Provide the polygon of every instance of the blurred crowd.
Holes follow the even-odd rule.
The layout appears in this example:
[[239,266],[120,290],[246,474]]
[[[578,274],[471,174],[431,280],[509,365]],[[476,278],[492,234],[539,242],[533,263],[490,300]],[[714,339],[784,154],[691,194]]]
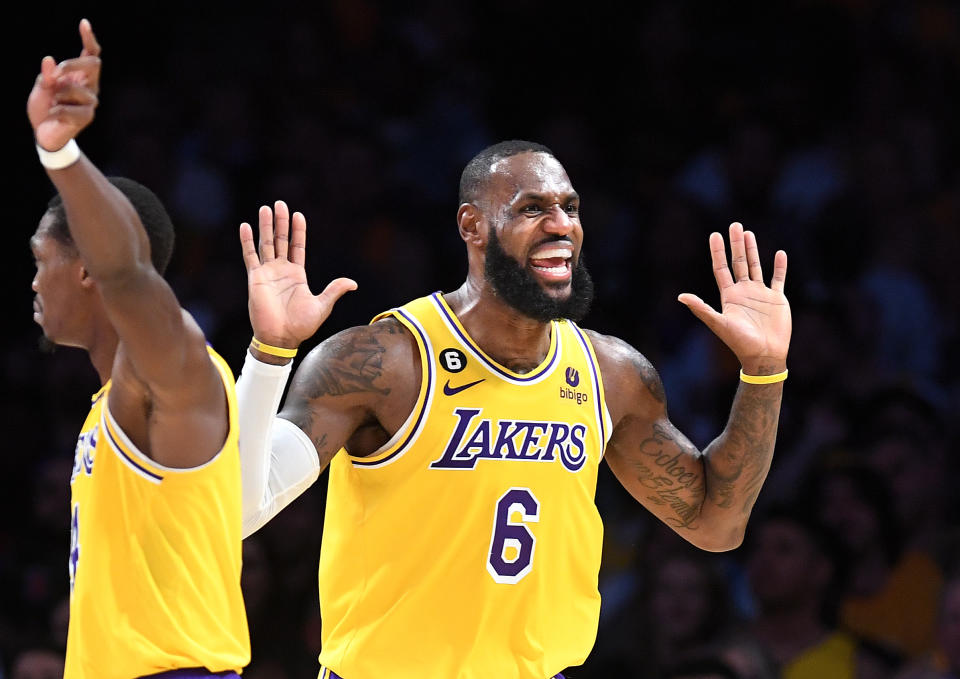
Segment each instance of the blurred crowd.
[[[258,205],[282,199],[308,217],[308,273],[317,289],[338,274],[357,279],[360,289],[342,300],[317,340],[422,294],[459,287],[467,270],[455,223],[458,174],[472,154],[501,139],[526,138],[551,146],[582,196],[586,261],[597,285],[597,300],[584,326],[627,339],[654,363],[664,381],[671,419],[701,448],[721,431],[737,384],[737,360],[675,298],[686,290],[716,303],[706,238],[735,220],[756,232],[768,277],[776,248],[789,252],[787,288],[795,326],[776,454],[742,547],[725,555],[697,552],[651,518],[603,468],[596,498],[606,525],[600,631],[593,655],[568,678],[635,677],[643,679],[943,679],[960,677],[960,528],[956,496],[960,365],[950,363],[960,344],[960,167],[958,163],[960,6],[948,1],[795,0],[741,4],[661,0],[626,8],[595,3],[568,12],[530,0],[495,0],[465,6],[436,0],[402,7],[366,0],[331,0],[325,3],[292,3],[249,14],[166,13],[148,1],[143,17],[90,15],[105,50],[99,117],[79,143],[103,169],[148,184],[166,202],[179,231],[168,279],[221,354],[239,371],[250,335],[236,226],[256,219]],[[0,679],[60,676],[68,610],[69,479],[76,436],[98,381],[80,351],[44,348],[30,319],[30,237],[52,191],[34,156],[25,124],[16,147],[24,167],[8,239],[8,312],[0,368],[5,386],[0,421],[7,443],[0,504]],[[315,676],[321,636],[316,579],[326,477],[245,544],[243,581],[255,657],[244,677],[266,679]],[[80,48],[70,14],[37,50],[64,58]],[[26,97],[35,71],[30,50],[21,79],[11,90]]]

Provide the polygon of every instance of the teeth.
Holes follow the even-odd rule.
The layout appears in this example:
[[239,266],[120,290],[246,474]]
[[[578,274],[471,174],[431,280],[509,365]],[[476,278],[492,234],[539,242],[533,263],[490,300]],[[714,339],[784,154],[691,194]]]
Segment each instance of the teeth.
[[560,257],[568,259],[572,256],[572,249],[560,247],[556,247],[537,251],[533,257],[535,259],[546,259],[556,257]]
[[533,268],[537,270],[549,273],[558,275],[563,274],[567,272],[567,266],[548,267],[544,267],[534,266]]

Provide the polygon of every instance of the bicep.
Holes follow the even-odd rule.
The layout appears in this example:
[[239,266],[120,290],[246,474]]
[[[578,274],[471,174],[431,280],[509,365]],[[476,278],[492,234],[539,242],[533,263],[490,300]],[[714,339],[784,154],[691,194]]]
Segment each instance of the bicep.
[[408,373],[413,364],[407,340],[396,333],[395,326],[381,321],[370,326],[348,329],[326,340],[308,355],[296,372],[280,416],[291,421],[303,430],[315,445],[323,467],[360,428],[369,425],[388,431],[395,423],[394,411],[405,401],[405,396],[414,382]]
[[695,527],[704,495],[705,482],[702,456],[695,446],[675,427],[668,417],[665,392],[660,378],[653,366],[641,353],[626,343],[615,338],[595,335],[592,339],[596,347],[614,428],[604,456],[613,473],[632,496],[661,520],[682,534]]

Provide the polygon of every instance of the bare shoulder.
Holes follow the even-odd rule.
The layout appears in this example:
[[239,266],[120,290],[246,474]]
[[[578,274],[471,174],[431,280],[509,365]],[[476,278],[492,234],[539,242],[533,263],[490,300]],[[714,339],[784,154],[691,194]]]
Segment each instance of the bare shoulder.
[[143,362],[134,363],[128,343],[120,341],[114,362],[109,399],[109,409],[117,424],[140,451],[158,463],[175,468],[191,468],[209,461],[222,447],[228,433],[227,394],[223,378],[210,356],[202,330],[187,312],[183,311],[181,317],[183,327],[179,343],[158,344],[155,352],[166,352],[169,366],[166,374],[159,378],[141,370]]
[[301,397],[312,400],[328,396],[341,396],[360,395],[364,398],[388,396],[403,385],[412,383],[419,389],[420,357],[415,339],[403,324],[393,318],[388,317],[369,325],[352,327],[331,336],[310,352],[297,371],[293,385]]
[[[157,343],[153,352],[168,355],[166,372],[154,374],[142,369],[142,363],[134,363],[128,341],[120,340],[114,361],[111,380],[114,387],[122,386],[117,392],[139,394],[138,398],[149,404],[148,409],[187,409],[222,414],[225,401],[223,381],[208,352],[206,338],[201,328],[189,312],[181,308],[179,318],[182,328],[179,332],[179,342]],[[110,403],[117,402],[113,396]]]
[[665,412],[666,400],[663,385],[659,375],[652,363],[638,350],[622,339],[590,330],[585,330],[594,348],[603,380],[606,399],[615,426],[625,416],[632,414],[643,414],[654,420]]

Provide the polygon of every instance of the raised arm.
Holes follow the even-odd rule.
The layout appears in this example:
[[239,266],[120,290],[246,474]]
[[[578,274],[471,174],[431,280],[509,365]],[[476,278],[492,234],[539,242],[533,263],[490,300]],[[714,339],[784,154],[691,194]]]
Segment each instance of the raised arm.
[[227,432],[226,397],[222,381],[207,353],[201,329],[182,311],[172,291],[151,263],[149,240],[136,210],[128,200],[77,147],[74,138],[92,122],[98,101],[101,50],[88,20],[79,23],[83,48],[80,56],[57,64],[49,55],[41,61],[41,72],[28,99],[27,111],[47,173],[62,198],[70,233],[87,273],[97,285],[107,317],[118,335],[119,344],[112,372],[111,412],[140,450],[162,464],[175,467],[193,467],[210,459],[221,447]]
[[397,321],[388,319],[366,326],[347,329],[325,340],[306,357],[297,371],[279,418],[276,413],[296,348],[319,329],[339,297],[357,286],[351,279],[334,279],[320,295],[311,294],[304,269],[306,242],[306,220],[300,212],[290,217],[286,204],[278,200],[272,210],[264,205],[259,212],[259,253],[249,224],[240,225],[240,240],[248,276],[249,310],[254,337],[237,388],[241,421],[240,447],[244,502],[244,535],[250,535],[312,484],[336,453],[345,446],[353,455],[367,455],[386,442],[411,410],[419,388],[419,355],[413,338]]
[[[654,368],[638,351],[618,340],[597,335],[593,337],[605,382],[614,429],[605,457],[615,475],[636,499],[690,542],[711,552],[735,548],[742,542],[746,523],[771,464],[778,422],[783,386],[782,379],[766,384],[740,383],[725,430],[701,452],[669,421],[662,382]],[[746,378],[784,373],[791,329],[790,308],[783,293],[787,256],[781,251],[776,254],[771,287],[764,286],[755,237],[735,222],[730,229],[733,276],[727,266],[723,238],[716,232],[710,238],[712,261],[721,296],[722,310],[720,314],[694,295],[684,294],[679,298],[724,341],[739,358]]]

